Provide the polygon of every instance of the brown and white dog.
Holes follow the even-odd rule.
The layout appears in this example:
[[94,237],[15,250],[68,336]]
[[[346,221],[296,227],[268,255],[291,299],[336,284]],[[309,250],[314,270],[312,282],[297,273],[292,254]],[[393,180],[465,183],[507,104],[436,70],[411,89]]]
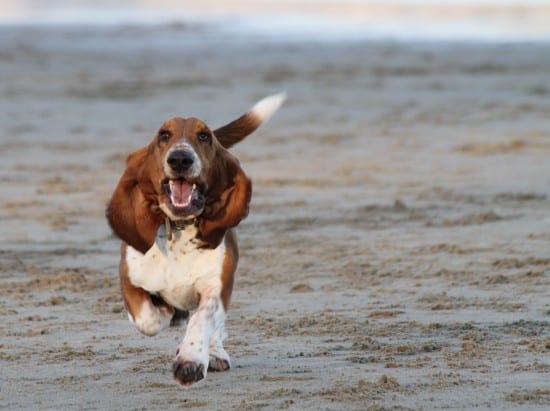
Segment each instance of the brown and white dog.
[[127,158],[127,166],[107,207],[106,216],[115,234],[121,239],[120,284],[129,318],[140,332],[150,336],[188,317],[188,311],[198,309],[189,317],[185,336],[177,349],[173,367],[174,378],[182,385],[188,386],[204,378],[208,370],[223,371],[230,368],[230,359],[223,347],[225,315],[229,304],[238,258],[238,246],[233,228],[247,216],[252,187],[250,181],[241,168],[238,161],[227,149],[244,138],[275,113],[285,99],[282,93],[261,100],[248,112],[236,120],[213,131],[202,121],[196,118],[172,118],[164,123],[149,145],[134,152]]

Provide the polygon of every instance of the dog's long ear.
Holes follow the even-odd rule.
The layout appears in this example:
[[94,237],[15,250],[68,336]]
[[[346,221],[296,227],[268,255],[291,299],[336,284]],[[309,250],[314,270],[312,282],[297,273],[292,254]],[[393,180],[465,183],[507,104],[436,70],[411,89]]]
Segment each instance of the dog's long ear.
[[106,210],[106,216],[109,223],[115,234],[125,242],[140,252],[145,253],[154,243],[156,232],[162,221],[158,214],[154,212],[138,184],[138,175],[147,156],[148,150],[147,146],[133,153],[128,157],[126,169],[120,179]]
[[252,183],[241,168],[237,159],[228,153],[224,163],[224,175],[227,176],[222,186],[212,194],[213,201],[207,204],[202,216],[199,221],[199,228],[200,238],[208,244],[208,247],[214,248],[218,246],[226,232],[227,229],[237,226],[241,220],[247,216],[252,192]]
[[257,129],[260,125],[268,120],[278,109],[286,99],[286,93],[280,93],[265,98],[257,103],[246,113],[237,119],[215,130],[214,133],[217,138],[224,148],[229,148],[243,139]]

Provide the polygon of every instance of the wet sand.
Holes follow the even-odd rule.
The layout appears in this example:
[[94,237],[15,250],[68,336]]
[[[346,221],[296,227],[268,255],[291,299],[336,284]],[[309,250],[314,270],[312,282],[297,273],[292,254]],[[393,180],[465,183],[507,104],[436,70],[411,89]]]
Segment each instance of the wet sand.
[[[1,337],[0,342],[0,408],[12,410],[35,409],[317,409],[321,410],[410,409],[544,409],[549,406],[550,292],[550,46],[546,44],[470,44],[365,42],[333,44],[230,41],[182,24],[157,27],[0,29],[0,119],[2,126],[0,176],[0,294]],[[238,116],[259,98],[284,88],[290,97],[283,108],[267,125],[233,149],[255,185],[250,215],[238,228],[242,256],[227,322],[226,348],[234,364],[228,373],[210,373],[206,380],[186,391],[172,380],[170,366],[183,329],[173,328],[151,339],[137,333],[126,317],[117,284],[118,240],[111,235],[102,213],[123,168],[126,154],[148,142],[163,120],[174,115],[199,116],[215,127]]]

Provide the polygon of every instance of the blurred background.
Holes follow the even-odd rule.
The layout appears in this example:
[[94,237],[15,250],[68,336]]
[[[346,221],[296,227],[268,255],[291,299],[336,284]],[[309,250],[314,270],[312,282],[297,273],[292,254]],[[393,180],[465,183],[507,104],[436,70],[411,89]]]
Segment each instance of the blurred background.
[[216,31],[267,36],[280,41],[300,38],[341,40],[358,39],[440,40],[444,39],[465,40],[543,40],[548,38],[548,18],[550,2],[546,0],[471,0],[463,1],[441,0],[283,0],[233,1],[209,0],[200,2],[169,0],[152,1],[144,0],[125,0],[121,1],[103,0],[93,2],[82,0],[69,1],[57,0],[5,0],[0,11],[0,22],[16,24],[90,24],[95,25],[181,23],[208,23],[216,25]]
[[[128,398],[146,409],[193,407],[213,409],[314,409],[363,410],[368,403],[376,409],[514,409],[547,405],[549,312],[550,252],[550,1],[542,0],[388,0],[266,0],[246,1],[128,0],[116,1],[1,0],[0,11],[0,321],[6,331],[0,342],[2,367],[0,405],[10,409],[128,409]],[[255,185],[249,217],[238,227],[242,254],[227,328],[230,335],[226,347],[237,364],[229,375],[215,376],[184,394],[170,380],[169,366],[174,345],[183,333],[176,328],[152,339],[138,336],[126,319],[117,284],[119,243],[105,222],[104,209],[130,152],[147,144],[164,121],[171,116],[198,116],[214,128],[238,117],[261,98],[285,89],[289,99],[272,120],[233,149]]]
[[[468,1],[370,0],[292,0],[226,1],[128,0],[118,1],[4,0],[0,9],[0,91],[6,98],[1,102],[0,119],[7,131],[2,138],[9,139],[15,129],[18,140],[37,137],[35,132],[44,117],[57,126],[54,132],[40,133],[40,139],[65,140],[70,132],[78,129],[79,139],[98,139],[108,129],[110,135],[128,134],[125,125],[141,131],[155,129],[159,119],[179,113],[199,114],[206,120],[217,124],[234,114],[235,109],[270,92],[288,88],[290,104],[309,103],[301,108],[316,118],[324,108],[326,120],[362,113],[363,121],[381,107],[375,107],[380,98],[381,85],[387,79],[405,79],[426,74],[434,88],[440,87],[447,63],[433,61],[434,52],[449,51],[450,65],[466,66],[464,80],[488,70],[499,76],[506,76],[500,62],[509,47],[519,52],[508,60],[524,67],[546,49],[550,36],[550,2],[546,0]],[[420,95],[404,88],[394,96],[402,96],[404,105]],[[538,78],[525,86],[536,91],[547,90],[547,83]],[[288,110],[286,116],[302,118],[304,113]],[[484,47],[500,51],[486,59]],[[341,91],[326,98],[330,87]],[[21,119],[20,109],[24,102],[25,118]],[[458,87],[452,87],[454,93],[465,93]],[[83,121],[84,117],[101,121]]]

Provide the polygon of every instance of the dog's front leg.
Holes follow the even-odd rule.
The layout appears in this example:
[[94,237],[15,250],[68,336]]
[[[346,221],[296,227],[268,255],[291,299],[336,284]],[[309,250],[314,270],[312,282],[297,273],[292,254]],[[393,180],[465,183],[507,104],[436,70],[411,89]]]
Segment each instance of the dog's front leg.
[[161,299],[151,294],[145,290],[132,284],[129,275],[129,270],[126,258],[126,251],[124,247],[119,271],[120,277],[120,285],[125,305],[129,315],[129,319],[141,333],[150,336],[154,335],[171,324],[171,321],[177,322],[183,316],[181,311],[176,312],[176,310],[167,304]]
[[218,287],[208,289],[201,297],[198,310],[190,317],[185,336],[182,342],[178,347],[173,367],[174,378],[183,386],[188,386],[203,379],[206,375],[209,363],[209,345],[214,332],[222,327],[225,317],[225,312],[220,295],[221,291]]

